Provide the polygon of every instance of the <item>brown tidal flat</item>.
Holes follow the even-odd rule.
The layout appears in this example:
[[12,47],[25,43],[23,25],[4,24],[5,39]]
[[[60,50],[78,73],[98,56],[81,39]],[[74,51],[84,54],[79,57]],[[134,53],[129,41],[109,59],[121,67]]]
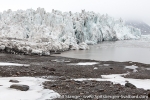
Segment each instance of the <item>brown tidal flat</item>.
[[[103,61],[87,60],[81,59],[77,59],[61,57],[57,56],[57,57],[53,56],[23,55],[5,54],[1,53],[0,56],[0,62],[7,62],[24,64],[28,64],[31,66],[0,66],[0,76],[5,77],[19,77],[26,76],[39,77],[43,77],[51,80],[43,83],[45,89],[51,89],[57,92],[61,95],[61,98],[57,98],[56,100],[108,100],[112,100],[112,96],[117,96],[113,98],[116,100],[124,99],[122,100],[129,100],[130,98],[123,99],[125,95],[126,96],[137,96],[139,100],[148,100],[148,98],[142,98],[142,96],[148,97],[150,90],[146,90],[137,88],[132,88],[120,85],[121,84],[113,84],[112,82],[106,81],[97,81],[93,80],[89,81],[76,81],[71,79],[78,78],[101,78],[101,75],[117,74],[121,74],[129,72],[130,74],[124,77],[138,79],[150,79],[150,70],[147,70],[150,66],[149,64],[144,64],[136,62],[123,62]],[[72,65],[80,62],[97,62],[97,64],[93,65]],[[131,66],[134,65],[138,66],[137,71],[138,72],[133,72],[133,69],[129,69],[124,67],[127,66]],[[130,100],[137,100],[137,98],[133,98]]]

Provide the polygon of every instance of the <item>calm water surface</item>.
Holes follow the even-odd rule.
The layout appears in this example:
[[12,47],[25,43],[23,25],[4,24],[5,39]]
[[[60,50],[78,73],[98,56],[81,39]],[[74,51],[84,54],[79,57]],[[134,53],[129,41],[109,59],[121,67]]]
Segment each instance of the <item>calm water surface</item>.
[[63,54],[57,55],[59,56],[75,58],[84,59],[91,59],[105,61],[118,61],[122,62],[125,61],[129,61],[140,62],[150,64],[150,40],[142,39],[140,40],[127,40],[123,41],[109,42],[105,42],[95,45],[90,46],[90,49],[88,50],[73,50],[66,52],[61,53]]

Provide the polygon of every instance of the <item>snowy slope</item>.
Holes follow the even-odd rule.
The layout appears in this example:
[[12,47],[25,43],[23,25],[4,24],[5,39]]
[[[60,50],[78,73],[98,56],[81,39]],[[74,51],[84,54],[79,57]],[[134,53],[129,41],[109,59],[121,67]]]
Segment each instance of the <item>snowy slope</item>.
[[132,26],[141,30],[141,34],[146,35],[150,34],[150,26],[144,22],[139,20],[128,20],[124,23],[127,25],[128,25]]
[[81,13],[77,13],[65,12],[63,13],[59,11],[54,10],[50,13],[41,8],[36,9],[38,10],[29,9],[25,11],[22,10],[14,11],[9,10],[2,13],[0,13],[0,49],[5,49],[6,47],[11,48],[15,48],[16,51],[20,51],[22,52],[44,54],[49,55],[50,51],[64,50],[68,50],[69,48],[76,49],[88,49],[88,45],[85,44],[95,44],[102,41],[120,40],[129,39],[136,39],[140,38],[141,34],[140,30],[136,28],[129,26],[124,25],[124,23],[122,19],[116,20],[113,18],[107,15],[102,15],[92,12],[85,12],[83,9]]

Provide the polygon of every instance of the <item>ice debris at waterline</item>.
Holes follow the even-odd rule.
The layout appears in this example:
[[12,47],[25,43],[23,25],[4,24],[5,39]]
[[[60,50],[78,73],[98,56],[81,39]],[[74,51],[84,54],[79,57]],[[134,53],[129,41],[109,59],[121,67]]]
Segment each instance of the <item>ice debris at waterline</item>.
[[91,12],[87,12],[84,10],[80,13],[65,12],[63,13],[59,11],[53,9],[51,13],[47,12],[42,8],[38,8],[37,10],[30,9],[23,11],[25,10],[10,11],[12,10],[5,11],[2,13],[0,13],[0,50],[4,50],[7,52],[15,53],[16,52],[31,54],[50,55],[50,51],[62,51],[70,49],[88,49],[88,45],[86,44],[95,44],[102,41],[120,40],[131,39],[136,39],[140,38],[141,34],[140,30],[131,26],[128,26],[124,25],[124,23],[122,19],[116,20],[106,14],[107,15],[102,15],[97,13]]

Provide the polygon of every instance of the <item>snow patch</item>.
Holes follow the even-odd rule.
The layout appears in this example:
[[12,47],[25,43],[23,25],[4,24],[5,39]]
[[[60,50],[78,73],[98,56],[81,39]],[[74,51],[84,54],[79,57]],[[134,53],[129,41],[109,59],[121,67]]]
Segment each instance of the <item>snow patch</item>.
[[95,67],[94,66],[94,70],[97,70],[99,68]]
[[131,66],[125,66],[125,68],[132,69],[133,69],[133,72],[137,72],[137,70],[138,66],[133,65]]
[[150,68],[145,68],[148,70],[150,70]]
[[127,81],[133,84],[138,88],[142,88],[146,90],[149,89],[150,89],[150,84],[149,86],[150,82],[150,79],[137,79],[125,78],[121,76],[123,75],[127,75],[125,74],[111,74],[109,75],[102,75],[101,74],[102,78],[83,78],[73,79],[76,81],[83,81],[87,80],[92,81],[90,80],[101,81],[110,81],[114,83],[114,84],[118,84],[118,83],[122,85],[126,85],[125,84]]
[[[5,97],[5,100],[44,100],[53,99],[59,97],[60,95],[52,90],[44,89],[43,90],[42,83],[43,82],[48,80],[40,78],[28,77],[0,77],[0,95],[1,93],[0,98],[0,100],[3,100]],[[8,88],[11,86],[9,85],[15,84],[8,81],[12,79],[15,80],[17,80],[20,82],[18,83],[14,83],[17,84],[22,84],[27,85],[31,88],[27,91],[21,91],[14,89]]]
[[0,62],[0,66],[31,66],[27,64],[24,64],[12,63]]
[[95,62],[80,62],[78,63],[71,63],[67,65],[94,65],[99,63]]

